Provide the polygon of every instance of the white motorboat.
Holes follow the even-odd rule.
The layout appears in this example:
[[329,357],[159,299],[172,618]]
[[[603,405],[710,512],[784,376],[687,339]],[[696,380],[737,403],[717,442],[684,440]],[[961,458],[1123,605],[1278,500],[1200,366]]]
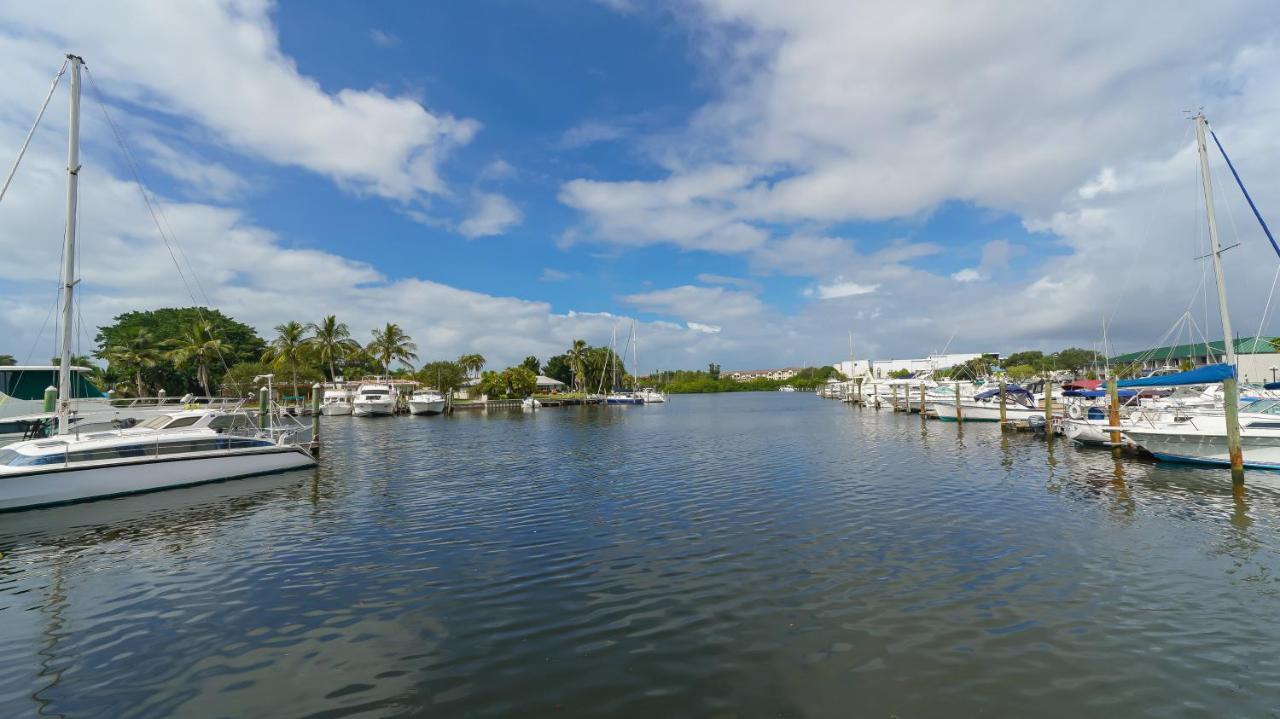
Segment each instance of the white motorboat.
[[390,385],[382,383],[365,383],[360,385],[352,402],[354,416],[388,416],[394,414],[396,403],[396,396]]
[[271,426],[259,428],[248,414],[239,411],[191,410],[156,416],[132,428],[97,432],[81,432],[13,443],[0,450],[0,510],[28,508],[151,491],[307,467],[317,462],[305,447],[310,429],[291,418],[271,418]]
[[778,388],[779,392],[793,393],[797,391],[795,387],[791,385],[783,385]]
[[[1227,420],[1224,412],[1206,412],[1198,414],[1184,413],[1166,422],[1146,422],[1139,420],[1125,427],[1125,435],[1139,446],[1159,459],[1170,461],[1223,465],[1230,465],[1227,441]],[[1280,400],[1268,399],[1252,403],[1243,408],[1239,415],[1241,446],[1245,468],[1280,469]]]
[[441,414],[446,406],[446,397],[433,390],[422,390],[412,394],[408,402],[410,412],[415,415],[434,415]]
[[[959,404],[959,418],[966,422],[977,421],[1000,421],[1000,413],[999,388],[991,388],[979,392],[967,401],[962,398]],[[1010,385],[1005,388],[1005,416],[1008,421],[1027,420],[1033,417],[1044,418],[1044,407],[1038,406],[1036,395],[1024,388],[1014,385]],[[956,400],[934,399],[929,401],[929,409],[937,414],[938,419],[944,421],[956,421],[958,417]]]
[[665,393],[661,392],[654,388],[650,387],[642,389],[638,394],[645,404],[660,403],[664,403],[668,400]]
[[326,384],[320,407],[321,414],[325,416],[344,416],[353,414],[352,394],[343,384]]
[[522,400],[521,405],[522,409],[527,410],[534,410],[539,409],[543,406],[538,400],[532,397],[527,397]]

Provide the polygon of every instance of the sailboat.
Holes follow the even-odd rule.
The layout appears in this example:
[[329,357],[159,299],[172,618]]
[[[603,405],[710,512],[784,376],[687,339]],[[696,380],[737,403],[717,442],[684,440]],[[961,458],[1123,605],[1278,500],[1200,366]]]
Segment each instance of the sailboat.
[[154,417],[133,428],[94,432],[79,431],[74,424],[71,354],[74,322],[75,261],[77,221],[81,71],[84,61],[77,55],[67,55],[71,88],[68,152],[68,179],[61,290],[62,317],[55,436],[11,443],[0,450],[0,510],[21,509],[163,489],[313,466],[317,462],[308,449],[310,430],[291,417],[276,418],[274,412],[260,413],[256,420],[237,406],[230,411],[204,409],[171,411]]
[[[605,403],[611,405],[643,405],[645,400],[633,391],[628,391],[620,386],[617,376],[617,362],[616,343],[617,335],[615,327],[610,347],[611,375],[612,391],[605,396]],[[634,338],[634,325],[631,337]]]
[[[1125,436],[1161,460],[1231,466],[1233,470],[1245,467],[1280,468],[1280,406],[1248,407],[1240,414],[1237,379],[1235,338],[1232,331],[1216,221],[1206,137],[1207,121],[1202,112],[1194,116],[1198,152],[1220,316],[1224,337],[1225,362],[1167,376],[1118,382],[1119,387],[1136,387],[1223,383],[1222,413],[1176,416],[1165,422],[1134,423],[1124,428]],[[1215,134],[1214,140],[1278,255],[1280,250]],[[1240,453],[1234,455],[1232,444],[1239,448]]]

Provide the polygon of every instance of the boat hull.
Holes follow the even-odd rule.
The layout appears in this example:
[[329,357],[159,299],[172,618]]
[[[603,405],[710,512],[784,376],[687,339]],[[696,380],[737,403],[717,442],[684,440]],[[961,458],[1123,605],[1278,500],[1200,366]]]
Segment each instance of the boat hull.
[[[967,404],[962,402],[960,406],[963,422],[1000,422],[1000,409],[998,404],[988,405],[984,403]],[[954,402],[932,401],[929,406],[930,411],[936,412],[938,419],[942,421],[957,421],[956,406]],[[1021,407],[1013,407],[1006,405],[1006,419],[1010,421],[1026,420],[1035,417],[1043,417],[1043,410]]]
[[19,474],[0,474],[0,511],[26,509],[183,487],[210,482],[274,473],[314,466],[317,461],[300,447],[272,447],[264,450],[213,453],[206,452],[196,456],[178,456],[104,464],[43,467]]
[[446,402],[443,398],[439,400],[425,401],[419,401],[409,400],[409,406],[410,412],[415,415],[436,415],[440,414],[444,411]]
[[[1226,434],[1197,433],[1143,428],[1126,430],[1126,435],[1139,446],[1161,460],[1175,462],[1230,466]],[[1251,435],[1246,432],[1241,435],[1241,447],[1245,468],[1280,469],[1280,433],[1265,436]]]
[[395,406],[393,401],[366,402],[362,402],[358,401],[353,404],[352,414],[355,416],[388,416],[393,415]]
[[350,415],[354,412],[352,405],[345,403],[331,403],[322,405],[320,411],[323,416],[345,416]]

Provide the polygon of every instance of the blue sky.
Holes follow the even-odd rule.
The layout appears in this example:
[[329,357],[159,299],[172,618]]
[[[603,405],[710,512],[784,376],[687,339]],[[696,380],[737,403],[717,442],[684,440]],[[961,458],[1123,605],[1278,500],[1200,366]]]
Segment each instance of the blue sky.
[[[84,54],[137,160],[145,186],[163,208],[205,300],[269,333],[275,323],[336,312],[361,339],[383,321],[399,322],[418,339],[424,359],[480,351],[499,364],[556,353],[578,336],[598,345],[635,321],[652,365],[749,367],[823,363],[844,357],[850,330],[860,356],[899,357],[939,350],[1006,351],[1098,345],[1104,319],[1117,349],[1130,349],[1155,339],[1186,310],[1205,316],[1203,234],[1185,107],[1204,105],[1231,148],[1263,209],[1280,204],[1280,174],[1253,158],[1273,154],[1275,84],[1266,69],[1278,53],[1270,5],[1240,2],[1176,15],[1101,3],[1048,4],[1013,15],[996,4],[963,9],[940,3],[908,8],[815,0],[785,5],[760,0],[407,3],[270,2],[238,0],[172,8],[139,2],[104,8],[76,2],[42,12],[19,4],[0,5],[0,54],[13,78],[0,93],[0,144],[17,149],[66,47]],[[154,229],[94,99],[85,98],[83,338],[118,311],[192,303]],[[0,244],[26,261],[0,273],[0,353],[48,355],[48,284],[56,278],[65,84],[0,215]],[[1238,200],[1223,194],[1219,212],[1244,244],[1230,259],[1234,314],[1252,331],[1262,316],[1275,265]]]

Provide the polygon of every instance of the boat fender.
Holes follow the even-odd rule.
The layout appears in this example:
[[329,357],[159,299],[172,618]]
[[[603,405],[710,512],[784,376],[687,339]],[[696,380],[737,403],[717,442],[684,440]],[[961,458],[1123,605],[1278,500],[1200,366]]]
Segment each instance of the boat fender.
[[1083,416],[1083,412],[1079,404],[1073,404],[1068,407],[1068,412],[1069,416],[1073,419],[1079,419]]

